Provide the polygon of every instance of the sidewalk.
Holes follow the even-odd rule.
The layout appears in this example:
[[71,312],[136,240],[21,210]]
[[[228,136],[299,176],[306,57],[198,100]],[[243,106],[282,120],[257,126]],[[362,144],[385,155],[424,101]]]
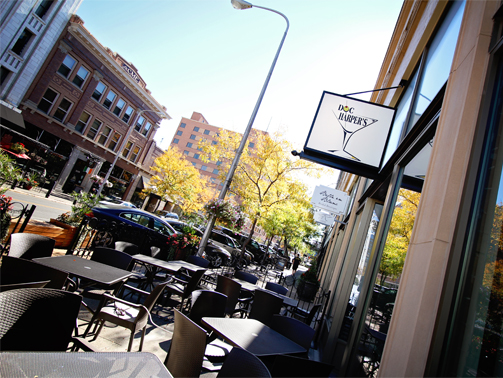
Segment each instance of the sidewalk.
[[[9,185],[4,184],[1,188],[3,189],[7,189],[11,191],[35,197],[41,198],[45,198],[48,191],[46,188],[35,187],[29,190],[18,187],[11,189]],[[60,190],[54,189],[51,193],[47,200],[56,202],[72,204],[74,200],[72,196],[68,194],[64,193]]]

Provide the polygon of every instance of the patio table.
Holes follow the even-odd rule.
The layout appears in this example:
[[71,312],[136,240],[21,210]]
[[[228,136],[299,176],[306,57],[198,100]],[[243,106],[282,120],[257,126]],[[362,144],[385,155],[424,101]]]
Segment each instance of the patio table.
[[221,337],[234,346],[240,347],[257,356],[269,356],[287,354],[299,354],[306,353],[306,349],[257,320],[253,319],[233,318],[225,318],[203,317],[202,322],[213,330]]
[[88,352],[72,352],[68,353],[62,352],[0,352],[0,376],[12,378],[23,377],[63,377],[67,378],[108,377],[118,378],[135,377],[149,377],[172,378],[171,374],[155,354],[144,352],[132,353],[124,352],[102,352],[98,353]]
[[121,281],[123,281],[134,274],[132,272],[117,268],[91,260],[85,259],[81,257],[72,255],[66,255],[60,256],[38,258],[32,259],[38,263],[58,269],[67,272],[71,275],[93,281],[105,285],[112,285]]
[[298,300],[281,294],[275,292],[267,289],[262,288],[259,286],[246,281],[240,279],[232,278],[235,282],[237,282],[241,285],[241,289],[247,291],[253,292],[258,289],[262,290],[277,296],[283,299],[283,302],[285,306],[292,307],[297,307],[299,302]]

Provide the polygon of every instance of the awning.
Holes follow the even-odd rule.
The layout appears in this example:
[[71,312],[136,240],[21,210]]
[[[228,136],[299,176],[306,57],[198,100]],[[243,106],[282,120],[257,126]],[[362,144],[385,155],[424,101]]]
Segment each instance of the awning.
[[2,104],[0,104],[0,120],[2,125],[7,126],[17,126],[22,128],[25,129],[24,119],[23,118],[22,114]]
[[[6,126],[2,124],[1,127],[9,132],[14,133],[33,143],[34,143],[41,147],[50,151],[52,151],[50,147],[47,145],[38,141],[23,134]],[[24,128],[24,124],[23,122],[23,126]]]
[[2,150],[19,158],[30,160],[32,159],[27,155],[23,153],[24,154],[18,154],[12,151],[2,148],[1,148]]

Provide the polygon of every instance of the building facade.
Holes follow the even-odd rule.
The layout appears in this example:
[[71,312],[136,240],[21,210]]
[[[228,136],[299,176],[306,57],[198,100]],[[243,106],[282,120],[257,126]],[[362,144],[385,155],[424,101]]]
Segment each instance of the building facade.
[[[42,164],[49,177],[65,192],[94,190],[108,174],[111,188],[105,187],[107,193],[129,200],[143,188],[143,182],[152,177],[149,169],[155,158],[163,153],[153,139],[161,119],[170,119],[165,108],[155,100],[135,67],[118,54],[103,46],[85,29],[83,21],[74,14],[61,34],[29,87],[23,100],[19,105],[23,116],[26,129],[22,133],[36,143],[31,148],[32,159]],[[19,136],[8,131],[2,133],[2,146],[7,146]]]
[[[393,90],[373,92],[371,102],[394,108],[395,114],[377,176],[370,178],[349,170],[341,175],[337,187],[350,195],[348,211],[330,229],[321,252],[319,276],[324,289],[330,290],[331,294],[319,335],[323,361],[336,365],[340,376],[501,376],[503,372],[503,311],[502,188],[503,155],[501,150],[503,87],[503,8],[501,1],[427,1],[405,0],[377,81],[375,89],[397,87]],[[398,206],[399,191],[404,189],[421,194],[413,228],[399,280],[381,282],[380,270],[392,219]],[[335,167],[332,157],[303,156],[308,159]]]

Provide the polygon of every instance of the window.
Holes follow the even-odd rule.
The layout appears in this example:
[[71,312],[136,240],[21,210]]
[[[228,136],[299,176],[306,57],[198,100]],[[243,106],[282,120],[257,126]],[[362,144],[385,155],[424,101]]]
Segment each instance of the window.
[[153,125],[149,122],[147,122],[141,133],[143,134],[146,138],[148,134],[152,126]]
[[217,142],[216,141],[212,141],[212,145],[217,145]]
[[112,151],[116,151],[115,150],[117,146],[121,136],[119,133],[115,132],[114,132],[113,136],[108,146],[108,148],[112,150]]
[[223,163],[221,161],[217,161],[216,164],[218,166],[219,166]]
[[198,132],[199,131],[199,127],[196,127],[196,125],[193,129],[193,131]]
[[7,79],[9,76],[11,72],[11,71],[2,66],[0,68],[0,85],[4,85],[3,84]]
[[129,154],[133,144],[131,141],[128,141],[125,148],[124,149],[122,155],[125,157],[127,157]]
[[42,98],[38,105],[38,109],[47,114],[49,113],[55,101],[58,96],[58,93],[49,88],[48,88]]
[[159,221],[155,219],[154,220],[153,229],[163,235],[168,236],[172,235],[173,233],[171,229],[170,229],[165,225]]
[[110,127],[106,126],[105,126],[99,137],[98,141],[101,145],[105,145],[105,144],[112,132],[112,130]]
[[179,139],[175,138],[174,137],[173,142],[174,144],[178,144],[179,143]]
[[116,104],[114,108],[113,113],[117,116],[119,116],[123,109],[125,105],[125,101],[123,99],[119,99]]
[[109,92],[106,97],[106,98],[103,103],[103,105],[106,109],[110,109],[110,108],[116,97],[116,95],[113,91],[109,91]]
[[210,131],[209,130],[205,130],[204,133],[205,135],[209,135],[210,133]]
[[180,136],[184,133],[182,131],[178,130],[176,133],[177,136]]
[[135,130],[139,132],[141,129],[145,121],[145,119],[141,116],[139,116],[136,122],[135,126]]
[[180,128],[185,128],[186,126],[186,124],[185,123],[181,123],[180,126]]
[[145,227],[148,227],[151,218],[140,214],[134,213],[122,213],[121,212],[120,217],[124,218],[141,225]]
[[133,151],[130,157],[130,161],[135,162],[139,154],[140,148],[137,146],[136,145],[133,149]]
[[195,167],[197,167],[197,163],[196,162],[192,162],[192,165]]
[[103,123],[96,119],[95,119],[88,132],[86,136],[91,139],[94,140],[99,131],[102,124]]
[[82,134],[83,134],[84,130],[86,129],[87,125],[91,118],[90,114],[87,113],[83,111],[75,127],[75,130]]
[[189,155],[189,151],[185,150],[184,150],[183,154],[188,156]]
[[81,88],[82,86],[89,74],[89,71],[82,66],[81,66],[72,81],[78,88]]
[[21,34],[16,42],[12,48],[11,51],[20,56],[22,56],[22,54],[25,49],[32,38],[33,37],[33,33],[26,29],[24,29],[24,30]]
[[217,169],[213,169],[213,174],[219,174],[219,170]]
[[199,151],[202,151],[203,150],[202,147],[197,147],[198,152]]
[[206,171],[207,170],[207,166],[203,165],[202,164],[201,170]]
[[186,146],[187,147],[192,148],[193,144],[190,142],[188,142]]
[[199,159],[200,155],[201,154],[196,154],[198,153],[194,154],[194,159]]
[[36,10],[35,13],[37,16],[43,19],[43,18],[53,4],[53,0],[42,0],[42,1]]
[[101,100],[102,96],[105,91],[107,87],[101,82],[99,82],[96,87],[92,95],[92,98],[99,102]]
[[122,122],[123,121],[126,123],[128,123],[130,119],[133,112],[133,108],[130,106],[129,105],[125,112],[122,118]]
[[70,108],[71,108],[72,104],[70,101],[65,98],[63,98],[63,99],[60,103],[56,111],[52,117],[61,122],[63,122],[64,121]]
[[249,148],[254,148],[255,147],[255,143],[251,142],[249,144]]
[[69,55],[67,55],[60,66],[57,72],[66,78],[68,78],[71,72],[75,66],[76,64],[76,60],[74,59]]
[[192,134],[191,133],[190,139],[195,140],[196,140],[196,135]]

